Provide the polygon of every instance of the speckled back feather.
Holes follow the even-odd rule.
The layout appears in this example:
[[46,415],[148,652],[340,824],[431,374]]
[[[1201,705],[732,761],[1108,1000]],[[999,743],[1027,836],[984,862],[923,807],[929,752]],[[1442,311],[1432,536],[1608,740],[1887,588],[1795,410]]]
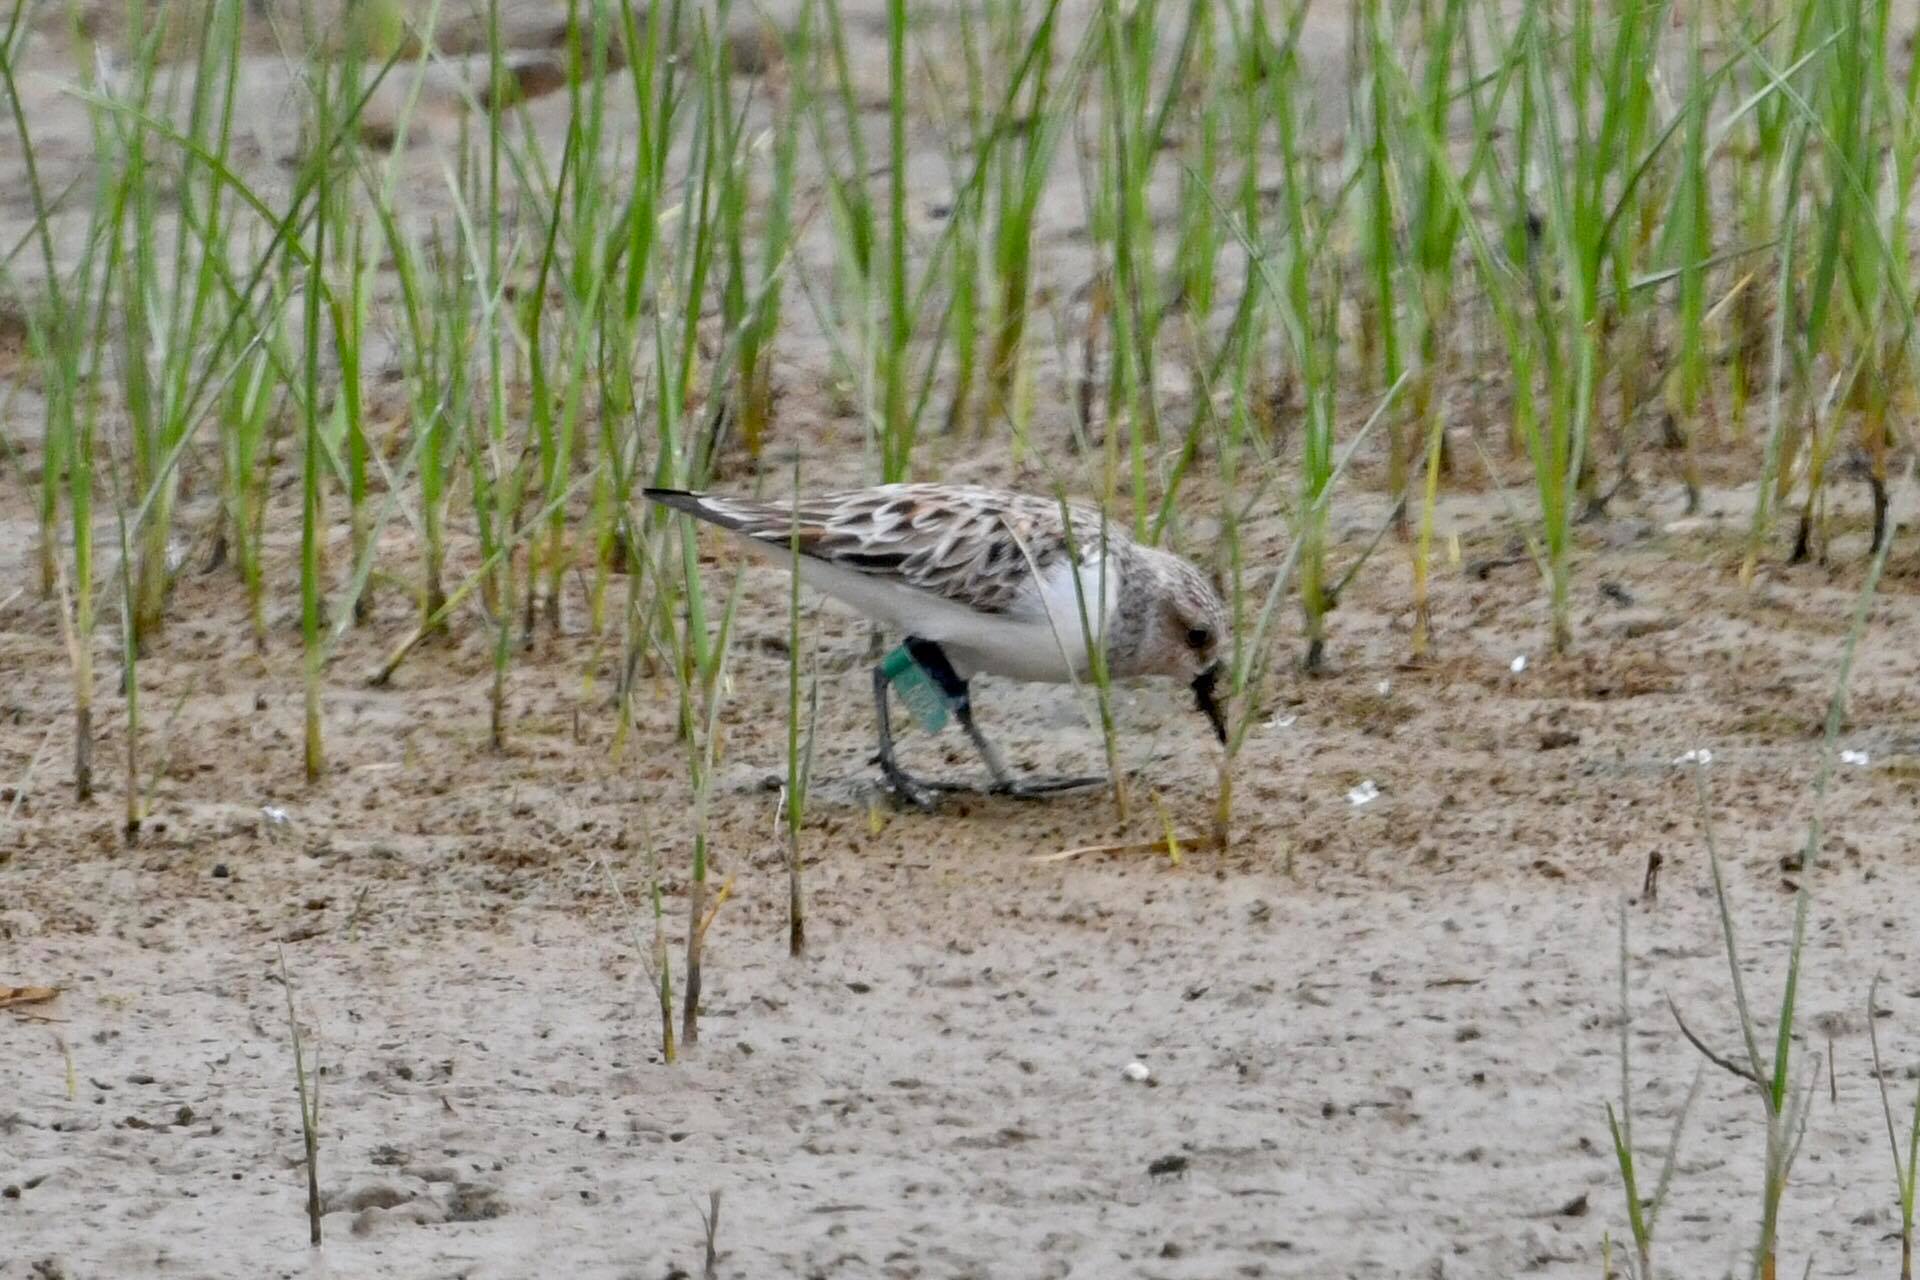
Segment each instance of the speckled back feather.
[[[1029,587],[1035,568],[1043,572],[1066,558],[1069,541],[1057,501],[984,487],[938,484],[896,484],[803,497],[797,504],[650,488],[646,496],[774,548],[787,548],[797,532],[800,553],[842,568],[889,578],[990,615],[1007,611]],[[1099,512],[1068,503],[1072,539],[1083,564],[1097,557],[1103,531]],[[1109,545],[1127,539],[1123,530],[1110,524],[1104,534]]]

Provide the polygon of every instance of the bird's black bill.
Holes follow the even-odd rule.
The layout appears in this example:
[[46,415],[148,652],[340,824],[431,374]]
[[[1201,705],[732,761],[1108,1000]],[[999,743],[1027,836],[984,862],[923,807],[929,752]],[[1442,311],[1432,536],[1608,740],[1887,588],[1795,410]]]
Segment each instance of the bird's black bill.
[[1198,709],[1206,715],[1223,746],[1228,738],[1226,720],[1216,696],[1216,688],[1220,668],[1214,666],[1208,668],[1195,678],[1191,685]]

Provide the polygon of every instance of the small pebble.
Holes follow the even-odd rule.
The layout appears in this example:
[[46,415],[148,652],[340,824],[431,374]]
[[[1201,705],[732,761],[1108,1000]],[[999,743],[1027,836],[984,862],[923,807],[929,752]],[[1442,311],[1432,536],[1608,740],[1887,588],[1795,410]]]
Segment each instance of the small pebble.
[[1128,1081],[1134,1083],[1143,1083],[1151,1079],[1151,1071],[1144,1063],[1137,1061],[1132,1061],[1123,1068],[1122,1075]]
[[214,878],[228,878],[231,874],[227,865],[223,862],[215,865],[211,873]]

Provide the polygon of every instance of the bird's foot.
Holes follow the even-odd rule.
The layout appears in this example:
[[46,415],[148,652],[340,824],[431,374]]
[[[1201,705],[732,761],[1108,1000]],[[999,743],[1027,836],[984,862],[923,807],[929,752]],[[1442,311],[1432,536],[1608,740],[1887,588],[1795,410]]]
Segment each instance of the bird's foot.
[[977,791],[976,787],[967,783],[916,777],[884,757],[876,757],[873,762],[881,768],[884,784],[898,801],[926,813],[933,812],[937,807],[939,796],[946,793]]
[[1084,775],[1080,776],[1012,778],[997,782],[989,788],[989,794],[1015,798],[1034,799],[1067,791],[1106,786],[1108,779],[1102,775]]
[[883,758],[876,758],[875,763],[880,767],[885,785],[898,802],[926,813],[935,812],[942,794],[965,793],[1022,799],[1036,799],[1068,791],[1105,786],[1109,780],[1103,775],[1012,777],[995,781],[983,787],[969,782],[917,777]]
[[883,771],[884,785],[898,803],[904,807],[911,807],[925,813],[932,813],[937,807],[937,789],[896,768]]

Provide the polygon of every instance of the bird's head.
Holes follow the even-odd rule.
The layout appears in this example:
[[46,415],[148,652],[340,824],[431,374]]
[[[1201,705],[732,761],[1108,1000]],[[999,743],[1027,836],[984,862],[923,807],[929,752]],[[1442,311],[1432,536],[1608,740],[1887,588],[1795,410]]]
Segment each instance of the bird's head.
[[1197,708],[1206,716],[1223,744],[1228,735],[1218,687],[1229,633],[1227,611],[1216,588],[1196,566],[1181,557],[1156,549],[1141,549],[1154,575],[1159,581],[1158,606],[1148,620],[1140,649],[1142,674],[1162,675],[1186,680],[1195,695]]

